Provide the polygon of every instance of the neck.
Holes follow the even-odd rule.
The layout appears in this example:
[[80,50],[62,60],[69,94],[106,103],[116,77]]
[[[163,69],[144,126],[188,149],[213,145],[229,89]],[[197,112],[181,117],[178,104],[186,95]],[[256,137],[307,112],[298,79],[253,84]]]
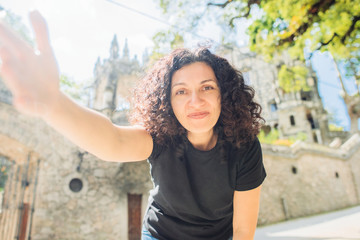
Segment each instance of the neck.
[[191,144],[197,149],[202,151],[206,151],[210,150],[215,147],[215,146],[217,142],[217,135],[213,133],[215,132],[212,130],[206,133],[192,133],[188,132],[187,137]]

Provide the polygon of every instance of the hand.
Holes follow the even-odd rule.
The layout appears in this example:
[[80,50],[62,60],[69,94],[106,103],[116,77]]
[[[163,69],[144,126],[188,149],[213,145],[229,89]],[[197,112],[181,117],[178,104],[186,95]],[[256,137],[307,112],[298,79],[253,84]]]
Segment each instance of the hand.
[[37,50],[33,49],[28,43],[19,38],[17,34],[12,31],[7,25],[0,21],[0,57],[2,61],[0,72],[4,82],[13,94],[13,104],[20,112],[34,116],[43,117],[51,112],[51,106],[56,102],[60,95],[59,84],[59,73],[55,57],[49,42],[48,32],[46,23],[44,19],[38,11],[33,11],[29,14],[30,19],[35,35],[37,46]]

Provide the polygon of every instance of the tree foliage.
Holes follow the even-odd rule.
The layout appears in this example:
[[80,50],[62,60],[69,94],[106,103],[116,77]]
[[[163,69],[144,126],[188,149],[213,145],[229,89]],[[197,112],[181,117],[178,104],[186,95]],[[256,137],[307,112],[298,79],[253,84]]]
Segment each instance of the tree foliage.
[[271,55],[278,51],[286,49],[295,57],[304,58],[304,48],[307,47],[309,52],[313,52],[317,50],[328,51],[336,58],[340,59],[352,57],[352,53],[358,51],[360,42],[359,36],[360,26],[360,0],[355,0],[351,1],[347,0],[322,0],[318,1],[312,0],[299,0],[295,1],[287,0],[269,0],[261,1],[260,5],[263,10],[261,17],[254,22],[249,29],[250,41],[250,48],[264,54]]
[[82,82],[77,82],[72,78],[64,74],[60,74],[60,89],[65,93],[70,96],[77,102],[83,105],[87,105],[88,98],[86,90],[86,83]]
[[296,136],[293,136],[289,138],[280,138],[280,135],[278,130],[276,129],[270,129],[272,130],[268,133],[264,133],[266,132],[263,130],[261,130],[258,136],[259,140],[261,143],[277,145],[281,145],[290,146],[296,142],[297,141],[306,141],[307,139],[307,134],[303,132],[298,132]]
[[168,30],[164,30],[166,31],[161,31],[157,33],[153,36],[153,41],[155,44],[152,50],[151,57],[150,61],[155,61],[160,58],[164,56],[166,54],[172,49],[179,48],[184,46],[184,39],[182,35],[177,32],[175,32]]
[[284,64],[281,67],[278,74],[279,86],[286,92],[297,92],[301,90],[305,91],[309,91],[310,89],[308,85],[306,80],[308,75],[308,70],[307,68],[302,66],[298,66],[290,67]]
[[224,28],[229,27],[235,32],[238,26],[237,23],[239,19],[247,18],[254,20],[248,29],[249,40],[250,48],[254,51],[270,57],[276,53],[285,49],[291,53],[295,58],[304,58],[304,48],[307,47],[309,52],[313,52],[317,50],[328,51],[337,59],[352,58],[354,52],[359,51],[360,39],[360,0],[226,0],[222,1],[210,0],[191,1],[189,0],[158,0],[159,5],[163,9],[163,13],[174,19],[174,25],[182,27],[184,31],[194,31],[206,17],[214,19]]

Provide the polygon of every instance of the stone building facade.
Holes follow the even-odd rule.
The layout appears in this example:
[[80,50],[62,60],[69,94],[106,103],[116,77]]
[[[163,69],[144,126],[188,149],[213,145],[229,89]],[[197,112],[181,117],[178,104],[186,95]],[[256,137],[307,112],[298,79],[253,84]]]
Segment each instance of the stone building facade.
[[[148,167],[145,163],[114,163],[102,161],[78,148],[45,124],[40,120],[26,117],[18,113],[11,105],[0,103],[0,155],[4,156],[12,162],[12,167],[9,172],[3,198],[2,210],[0,216],[0,239],[24,239],[31,235],[31,239],[129,239],[129,221],[141,222],[142,215],[128,215],[129,210],[139,214],[146,206],[148,190],[151,186]],[[128,199],[136,201],[133,208],[128,209]]]
[[[0,81],[0,158],[8,160],[9,166],[8,176],[3,194],[0,215],[0,239],[32,239],[36,240],[55,239],[77,240],[139,239],[141,220],[147,205],[148,192],[152,186],[149,174],[149,167],[146,161],[134,163],[118,163],[104,162],[74,145],[39,119],[30,118],[18,113],[11,104],[11,96]],[[263,187],[260,210],[259,224],[268,224],[288,219],[330,211],[360,204],[360,160],[360,135],[355,135],[335,148],[315,143],[296,142],[291,147],[263,145],[264,162],[268,175]],[[121,55],[115,37],[111,45],[109,58],[102,61],[98,59],[94,71],[94,79],[89,106],[106,115],[119,124],[126,124],[126,112],[128,107],[125,100],[128,93],[124,89],[132,84],[143,72],[137,60],[129,58],[129,50],[125,44]],[[277,72],[260,66],[261,71],[257,73],[249,71],[251,81],[261,81],[263,75],[269,76]],[[264,105],[270,104],[266,111],[269,116],[273,114],[274,119],[267,117],[268,123],[281,125],[281,121],[276,122],[275,113],[271,112],[271,102],[259,95],[260,102]],[[272,81],[262,90],[257,93],[272,94]],[[267,64],[257,59],[247,59],[249,68],[255,64]],[[298,111],[305,111],[309,105]]]
[[[248,48],[234,48],[236,49],[219,48],[218,51],[220,55],[224,56],[237,68],[242,72],[247,83],[253,87],[256,91],[256,96],[257,100],[263,109],[263,115],[266,120],[267,127],[278,129],[281,138],[295,137],[300,132],[306,134],[307,138],[306,142],[314,142],[324,144],[329,144],[332,139],[328,134],[328,118],[327,113],[324,109],[318,92],[316,75],[311,66],[307,66],[300,62],[295,61],[285,54],[277,58],[271,63],[267,62],[261,56],[249,51]],[[278,83],[278,73],[282,64],[290,66],[301,65],[308,68],[307,85],[311,88],[307,91],[302,91],[287,93],[281,89]]]

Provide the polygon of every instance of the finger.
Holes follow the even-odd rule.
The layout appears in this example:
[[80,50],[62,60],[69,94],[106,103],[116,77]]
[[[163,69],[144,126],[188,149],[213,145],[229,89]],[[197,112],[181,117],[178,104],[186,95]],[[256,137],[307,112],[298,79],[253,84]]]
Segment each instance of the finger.
[[10,90],[13,94],[13,95],[17,95],[18,91],[21,87],[19,84],[21,84],[19,80],[18,79],[18,73],[22,71],[19,68],[19,62],[14,59],[16,58],[13,58],[11,53],[9,53],[9,49],[4,48],[0,48],[0,55],[1,55],[3,59],[1,64],[0,71],[2,79],[5,84]]
[[50,51],[51,53],[51,47],[49,42],[49,38],[47,26],[46,22],[42,15],[36,10],[32,11],[31,11],[29,15],[31,23],[33,27],[35,34],[37,45],[38,50],[42,53],[46,53]]
[[8,47],[3,46],[5,45],[0,44],[0,58],[2,63],[4,63],[11,60],[16,56],[14,52]]
[[13,80],[18,77],[16,73],[7,68],[3,68],[2,66],[2,72],[1,74],[3,82],[5,85],[10,91],[14,97],[20,95],[22,86],[17,82]]
[[[27,91],[27,87],[21,79],[24,77],[21,73],[23,69],[14,67],[15,66],[19,66],[19,62],[9,59],[8,61],[4,62],[1,66],[1,75],[5,84],[11,92],[13,97],[13,101],[12,103],[15,108],[19,111],[26,114],[31,114],[32,112],[36,115],[40,111],[36,109],[31,105],[33,101],[28,99],[34,99],[34,97],[30,95],[29,91]],[[41,105],[39,107],[35,106],[40,109]],[[35,109],[34,111],[31,109]],[[44,112],[44,110],[41,111]]]
[[16,55],[21,55],[21,54],[30,50],[31,49],[30,45],[20,38],[17,33],[16,33],[10,29],[7,25],[7,24],[2,21],[0,21],[0,40],[2,47],[11,49],[12,52],[18,54]]

